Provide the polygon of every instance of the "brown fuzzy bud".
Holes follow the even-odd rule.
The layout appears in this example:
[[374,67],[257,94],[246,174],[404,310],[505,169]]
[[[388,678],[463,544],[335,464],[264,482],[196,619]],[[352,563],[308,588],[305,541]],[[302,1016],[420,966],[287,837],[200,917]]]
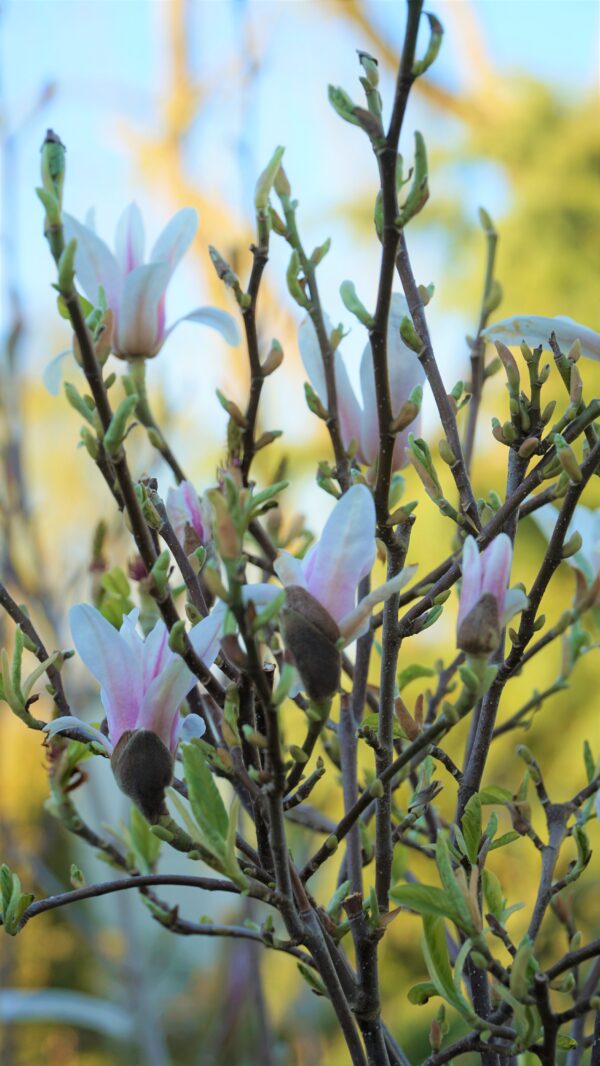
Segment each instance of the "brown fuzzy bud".
[[341,656],[335,642],[341,637],[337,624],[326,609],[306,590],[299,586],[289,586],[286,590],[286,599],[280,615],[282,634],[299,672],[307,694],[314,701],[326,700],[335,693],[340,684]]
[[111,756],[111,766],[116,781],[121,791],[132,800],[150,824],[156,824],[166,811],[164,794],[172,779],[174,763],[172,755],[157,734],[151,730],[126,730],[119,740]]
[[500,638],[501,628],[496,598],[490,593],[485,593],[463,620],[458,630],[457,637],[457,646],[467,653],[476,657],[487,657],[497,648]]

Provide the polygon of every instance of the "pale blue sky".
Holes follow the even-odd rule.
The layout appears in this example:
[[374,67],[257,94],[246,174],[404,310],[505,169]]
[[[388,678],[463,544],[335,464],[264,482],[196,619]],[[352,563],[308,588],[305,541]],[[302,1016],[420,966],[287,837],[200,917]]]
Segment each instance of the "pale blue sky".
[[[356,48],[365,46],[358,29],[326,13],[312,0],[205,0],[189,3],[190,53],[196,73],[217,85],[187,145],[186,160],[191,178],[208,188],[216,188],[236,210],[249,210],[253,180],[277,144],[286,144],[286,165],[301,203],[307,246],[333,235],[332,253],[322,266],[322,284],[330,314],[348,319],[337,296],[340,281],[352,275],[366,301],[375,292],[377,247],[356,257],[352,236],[329,216],[333,205],[375,182],[374,163],[362,135],[339,121],[326,102],[326,82],[341,84],[358,99]],[[126,144],[118,132],[119,116],[142,131],[154,128],[165,72],[165,2],[142,0],[4,0],[1,19],[2,112],[9,130],[22,123],[48,82],[56,85],[55,95],[22,130],[17,143],[15,176],[2,222],[2,233],[11,237],[18,254],[12,259],[32,322],[41,324],[52,311],[51,264],[41,236],[41,209],[32,192],[38,180],[39,148],[46,126],[55,128],[68,146],[67,207],[79,218],[95,204],[99,232],[111,242],[118,213],[134,197],[150,216],[151,240],[178,205],[156,203],[136,182]],[[477,0],[472,4],[491,63],[507,76],[516,69],[561,86],[561,92],[583,95],[599,87],[599,6],[596,0]],[[429,5],[445,23],[447,33],[435,71],[435,80],[450,88],[461,88],[470,77],[459,41],[458,8],[465,0],[435,0]],[[227,73],[243,47],[245,18],[264,47],[262,73],[250,94],[244,95]],[[459,133],[453,120],[438,118],[416,100],[407,115],[404,151],[410,153],[413,128],[422,128],[432,146]],[[468,194],[474,210],[481,201],[496,215],[502,211],[505,194],[499,175],[481,168],[470,173]],[[404,17],[403,5],[395,0],[370,4],[373,19],[392,42],[400,42]],[[206,301],[184,268],[169,293],[171,317]],[[419,279],[440,284],[438,252],[431,247],[415,251]],[[33,326],[30,359],[44,364],[46,329]],[[454,336],[458,354],[467,323],[444,321],[444,335]],[[273,258],[273,270],[284,271],[288,253],[279,243]],[[364,340],[356,329],[346,345],[356,361]],[[169,341],[175,351],[184,344],[193,327],[185,327]],[[392,80],[384,77],[382,89],[389,103]]]

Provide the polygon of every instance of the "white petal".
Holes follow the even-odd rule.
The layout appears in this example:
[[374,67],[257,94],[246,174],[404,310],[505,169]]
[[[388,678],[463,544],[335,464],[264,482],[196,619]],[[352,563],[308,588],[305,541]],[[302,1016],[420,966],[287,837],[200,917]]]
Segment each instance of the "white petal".
[[502,624],[505,625],[518,613],[524,610],[529,604],[528,598],[521,588],[511,588],[506,591],[504,603],[504,611]]
[[337,623],[354,608],[358,583],[369,573],[374,563],[376,551],[375,538],[375,508],[371,492],[364,484],[353,486],[337,501],[314,550],[304,561],[303,567],[308,589],[326,608]]
[[122,355],[130,357],[141,356],[153,356],[159,349],[164,339],[164,332],[161,327],[161,302],[169,281],[169,267],[163,263],[154,263],[138,267],[128,274],[123,285],[121,308],[117,323],[117,331],[115,351]]
[[46,366],[43,372],[42,379],[44,386],[50,395],[55,396],[59,396],[62,377],[62,363],[66,357],[73,354],[73,349],[69,348],[61,352],[52,359]]
[[303,588],[308,588],[305,574],[305,569],[307,562],[307,557],[303,560],[299,560],[290,553],[283,549],[274,563],[274,568],[275,572],[284,586],[297,585]]
[[463,620],[477,604],[481,596],[482,570],[479,550],[473,536],[467,536],[464,543],[461,564],[462,580],[459,604],[458,621],[459,629]]
[[194,686],[196,679],[183,660],[175,655],[152,681],[144,695],[136,727],[154,731],[169,749],[174,750],[177,730],[177,713],[185,697]]
[[365,597],[359,603],[354,609],[339,622],[340,633],[344,638],[347,645],[367,631],[368,627],[368,620],[374,607],[399,591],[410,581],[416,572],[418,566],[406,567],[396,576],[373,590]]
[[228,344],[234,347],[238,346],[241,340],[239,328],[235,320],[229,313],[214,307],[208,306],[198,308],[175,321],[165,332],[163,342],[179,323],[188,321],[209,327],[219,333]]
[[194,238],[198,224],[198,214],[193,208],[183,208],[170,221],[159,236],[151,252],[150,261],[154,263],[162,262],[168,265],[170,276]]
[[582,355],[600,361],[600,334],[566,317],[560,316],[554,317],[520,315],[505,319],[488,327],[482,333],[490,341],[499,340],[510,346],[517,346],[524,340],[531,348],[541,345],[549,351],[549,337],[554,331],[559,347],[566,352],[577,338],[580,342]]
[[225,604],[219,601],[207,617],[198,622],[189,632],[189,638],[194,650],[208,668],[213,664],[219,651],[220,641],[222,635],[223,625],[227,609]]
[[66,730],[77,730],[91,740],[95,741],[100,744],[110,753],[112,753],[112,746],[106,735],[99,730],[78,718],[70,715],[65,715],[52,720],[43,727],[43,731],[52,737]]
[[[322,357],[315,328],[310,317],[306,316],[301,323],[298,332],[298,344],[303,364],[311,385],[323,405],[327,407],[327,390]],[[327,315],[323,315],[326,332],[331,333],[331,323]]]
[[119,267],[123,276],[129,273],[136,267],[143,264],[144,258],[144,247],[145,239],[143,219],[137,203],[131,203],[122,213],[117,224],[115,243],[116,256]]
[[142,669],[141,656],[136,656],[126,642],[96,608],[86,604],[79,604],[70,609],[69,620],[76,650],[87,667],[101,685],[103,692],[103,701],[107,714],[110,740],[115,745],[123,731],[135,728],[142,699]]
[[77,241],[75,260],[76,276],[87,297],[96,307],[98,303],[99,289],[101,287],[105,290],[107,305],[117,314],[119,310],[120,282],[120,273],[115,257],[106,244],[88,227],[83,225],[71,216],[64,214],[64,226],[65,244],[75,237]]

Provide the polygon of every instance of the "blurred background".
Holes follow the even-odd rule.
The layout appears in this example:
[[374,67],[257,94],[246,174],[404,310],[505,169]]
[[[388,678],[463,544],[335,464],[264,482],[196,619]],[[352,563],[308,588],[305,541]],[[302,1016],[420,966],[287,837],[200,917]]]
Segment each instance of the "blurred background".
[[[141,207],[150,244],[179,207],[194,205],[200,216],[199,236],[168,291],[168,321],[205,302],[236,310],[213,271],[206,248],[214,244],[245,278],[252,231],[252,197],[257,176],[278,144],[286,145],[285,166],[300,208],[301,233],[309,249],[331,236],[333,245],[319,272],[324,307],[350,330],[343,347],[355,382],[365,336],[340,303],[339,284],[350,276],[367,307],[376,293],[379,250],[372,223],[377,170],[361,131],[341,122],[327,103],[326,84],[340,85],[359,100],[357,48],[380,59],[382,96],[389,109],[404,24],[404,4],[355,0],[4,0],[0,8],[1,237],[2,353],[0,372],[0,571],[18,601],[26,604],[50,647],[69,646],[65,608],[91,594],[90,546],[98,519],[108,520],[107,565],[125,565],[131,549],[86,452],[77,449],[79,419],[62,397],[48,394],[40,377],[49,360],[72,342],[55,308],[52,263],[42,234],[43,212],[33,190],[39,182],[39,149],[47,127],[55,129],[67,147],[66,210],[81,220],[94,207],[97,230],[110,245],[121,210],[134,199]],[[436,285],[429,315],[437,357],[448,389],[469,373],[465,335],[475,331],[483,281],[485,241],[477,220],[480,204],[491,214],[500,234],[497,270],[505,295],[496,317],[519,313],[566,314],[600,330],[598,275],[600,244],[599,4],[594,0],[543,3],[531,0],[437,0],[431,6],[447,30],[439,59],[412,95],[400,147],[410,165],[414,129],[423,131],[429,150],[431,200],[407,234],[418,282]],[[0,938],[0,1060],[4,1066],[130,1066],[265,1066],[345,1063],[328,1006],[307,990],[290,959],[264,956],[243,942],[190,941],[167,934],[129,892],[42,916],[17,939]],[[170,440],[199,489],[210,481],[224,452],[225,415],[214,394],[217,387],[241,403],[248,383],[244,351],[224,348],[217,336],[184,323],[149,367],[150,388]],[[88,880],[112,876],[107,866],[76,848],[43,807],[47,786],[41,743],[0,705],[0,858],[20,870],[25,886],[41,895],[66,888],[70,862],[80,863]],[[314,488],[315,465],[329,454],[327,441],[304,406],[296,333],[298,315],[285,287],[288,247],[274,237],[259,309],[262,344],[279,337],[286,360],[264,389],[261,428],[287,431],[256,468],[266,478],[286,456],[293,481],[288,503],[318,528],[332,501]],[[580,749],[586,734],[593,740],[594,654],[579,662],[569,690],[549,699],[526,738],[547,771],[550,793],[562,800],[584,783]],[[410,1006],[405,989],[425,973],[418,949],[418,919],[407,916],[395,924],[386,956],[387,1016],[415,1063],[427,1054],[431,1008]],[[490,437],[490,415],[505,418],[505,391],[499,377],[489,382],[480,419],[474,474],[476,491],[503,490],[505,453]],[[102,766],[94,769],[76,801],[96,826],[129,816]],[[423,500],[412,562],[429,569],[448,554],[451,534],[432,504]],[[560,673],[555,644],[508,687],[502,713],[506,718]],[[538,871],[530,843],[523,840],[502,854],[496,873],[530,904]],[[589,870],[570,900],[586,936],[600,920],[597,880]],[[452,653],[455,613],[453,603],[426,636],[422,661],[429,665]],[[514,578],[530,582],[545,542],[531,521],[526,522],[516,558]],[[499,744],[490,780],[516,789],[520,772],[512,753],[520,735],[509,733]],[[165,493],[171,478],[139,436],[132,450],[134,473],[153,472]],[[573,594],[573,574],[563,566],[547,598],[546,617],[555,619]],[[74,665],[67,676],[74,706],[97,713],[96,694]],[[427,397],[424,434],[434,446],[440,434]],[[213,903],[184,896],[182,910],[195,918]],[[587,396],[598,395],[598,367],[584,366]],[[0,617],[1,643],[11,645],[11,627]],[[589,486],[588,507],[600,503],[597,486]],[[77,369],[67,360],[64,377],[77,382]],[[300,861],[307,842],[300,833],[294,843]],[[407,498],[420,492],[408,473]],[[336,817],[338,800],[332,793],[328,815]]]

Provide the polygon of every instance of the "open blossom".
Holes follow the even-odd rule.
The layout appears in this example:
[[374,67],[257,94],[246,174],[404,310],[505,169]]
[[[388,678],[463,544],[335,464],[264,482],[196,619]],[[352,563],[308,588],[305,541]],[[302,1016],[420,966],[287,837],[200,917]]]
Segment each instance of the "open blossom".
[[205,546],[211,538],[210,518],[209,509],[204,500],[200,498],[191,482],[184,480],[176,488],[170,487],[167,494],[166,507],[168,518],[178,539],[190,554],[199,545]]
[[[281,613],[281,622],[284,639],[297,667],[308,695],[315,699],[327,698],[338,688],[340,671],[340,646],[349,644],[366,631],[373,607],[400,589],[414,573],[414,567],[405,568],[397,577],[377,588],[356,604],[357,591],[361,580],[369,574],[375,560],[376,517],[372,494],[364,484],[358,484],[351,487],[336,503],[319,540],[301,561],[286,551],[281,552],[273,567],[286,589],[286,601]],[[278,595],[275,585],[263,585],[245,587],[244,597],[259,605]]]
[[153,246],[148,262],[144,262],[144,225],[139,207],[133,202],[122,214],[117,225],[114,254],[89,225],[84,225],[68,215],[64,216],[65,240],[77,239],[75,263],[77,277],[87,297],[96,306],[100,289],[104,290],[107,305],[114,314],[113,353],[123,358],[151,357],[156,355],[175,326],[182,321],[196,322],[214,328],[232,345],[239,344],[239,332],[231,316],[215,307],[203,307],[195,309],[167,328],[165,318],[165,300],[167,287],[179,262],[193,240],[197,227],[197,214],[193,208],[183,208],[169,222]]
[[[107,735],[71,715],[55,719],[44,728],[52,736],[66,729],[75,728],[103,745],[111,756],[111,764],[119,787],[135,801],[149,820],[156,820],[162,811],[164,789],[171,781],[174,753],[181,738],[203,735],[205,724],[197,715],[181,716],[179,707],[197,681],[183,660],[169,648],[167,627],[160,619],[145,639],[137,630],[138,609],[134,610],[124,617],[120,630],[116,630],[95,607],[80,603],[71,609],[69,617],[75,647],[82,660],[101,686],[100,694],[107,721]],[[207,666],[213,663],[219,647],[221,620],[210,615],[191,629],[190,639],[195,650]]]
[[[339,348],[335,351],[334,364],[340,426],[343,443],[347,447],[353,437],[358,442],[358,459],[370,465],[376,460],[379,450],[379,431],[374,374],[371,347],[369,342],[363,352],[360,368],[362,407],[355,395]],[[424,382],[425,375],[418,357],[402,340],[399,329],[402,319],[409,314],[407,302],[401,294],[393,294],[388,322],[387,344],[389,381],[393,415],[397,416],[413,389]],[[327,392],[322,359],[315,330],[309,317],[301,323],[299,331],[299,347],[306,372],[315,391],[323,404],[327,406]],[[396,436],[393,460],[394,470],[406,465],[406,450],[409,428]],[[418,433],[418,419],[410,427],[410,431]],[[331,334],[331,324],[325,315],[325,328]]]
[[580,341],[582,355],[600,361],[600,334],[566,316],[551,317],[530,315],[517,315],[500,321],[489,326],[483,330],[483,336],[490,341],[500,341],[509,346],[518,346],[523,340],[531,349],[541,345],[549,351],[549,338],[553,332],[562,351],[568,351],[576,340]]
[[473,537],[469,536],[465,540],[462,558],[462,586],[460,596],[457,631],[457,645],[460,649],[477,658],[487,658],[498,646],[503,627],[517,613],[523,610],[529,603],[525,594],[520,588],[508,589],[512,559],[512,543],[507,534],[500,532],[481,554]]

